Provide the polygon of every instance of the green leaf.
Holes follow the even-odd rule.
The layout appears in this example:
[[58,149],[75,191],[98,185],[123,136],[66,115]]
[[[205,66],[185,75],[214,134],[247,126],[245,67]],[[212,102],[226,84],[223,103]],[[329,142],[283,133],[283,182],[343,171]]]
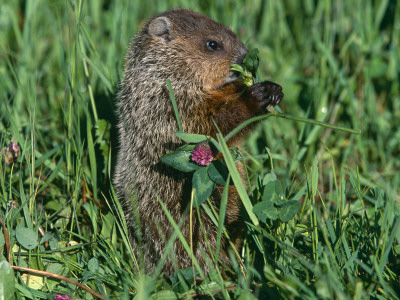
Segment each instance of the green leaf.
[[43,236],[41,238],[39,243],[42,244],[43,244],[52,238],[53,238],[53,233],[49,232],[45,232]]
[[99,269],[99,262],[97,258],[94,257],[90,259],[88,263],[88,267],[89,271],[93,272],[97,272]]
[[60,202],[62,201],[56,200],[50,200],[49,202],[45,204],[44,208],[48,210],[61,211],[63,208],[63,203]]
[[231,70],[241,72],[239,73],[243,73],[245,72],[242,66],[241,66],[237,64],[232,64],[231,69]]
[[192,270],[194,269],[190,267],[184,269],[178,270],[172,275],[170,277],[171,284],[175,292],[182,293],[188,291],[190,288],[190,283],[194,281],[195,276],[199,276],[200,275],[198,271],[196,270]]
[[92,123],[88,117],[87,122],[87,147],[89,156],[89,160],[91,173],[93,192],[93,196],[97,199],[98,192],[97,191],[97,163],[96,159],[94,143],[92,133],[92,127],[93,127]]
[[[186,252],[191,258],[196,271],[197,269],[200,274],[200,277],[203,278],[205,277],[203,272],[197,260],[195,255],[191,256],[191,249],[188,243],[182,233],[178,224],[177,224],[169,211],[158,195],[157,194],[157,199],[168,219],[173,228],[172,234],[167,244],[166,245],[164,253],[158,263],[154,274],[159,274],[169,254],[174,244],[174,240],[178,237],[184,248]],[[140,289],[138,289],[138,294],[140,293]],[[137,296],[135,296],[139,299],[143,299]]]
[[258,218],[261,222],[265,223],[267,218],[272,220],[276,220],[278,215],[278,210],[274,207],[274,203],[270,201],[263,201],[253,206],[253,211]]
[[263,201],[259,203],[254,207],[257,207],[257,213],[254,211],[261,221],[267,218],[274,220],[278,218],[283,222],[287,222],[293,218],[298,211],[300,207],[299,201],[295,200],[286,201],[280,182],[276,180],[268,181],[274,176],[270,175],[272,176],[266,180],[266,176],[263,180],[269,182],[264,186]]
[[61,248],[59,244],[58,245],[58,240],[55,238],[53,238],[49,240],[49,245],[51,250],[57,250]]
[[243,61],[243,64],[241,65],[234,64],[231,66],[231,70],[239,72],[241,77],[243,80],[245,85],[247,86],[251,86],[255,83],[258,82],[257,71],[259,65],[258,50],[259,49],[251,49],[253,50],[249,51]]
[[[20,267],[27,268],[29,267],[25,260],[21,257],[19,259],[18,257],[17,265]],[[2,259],[5,257],[1,257]]]
[[208,175],[212,181],[216,183],[225,185],[227,179],[229,174],[229,171],[225,164],[223,159],[219,159],[215,161],[214,161],[209,165],[208,170]]
[[28,250],[32,250],[38,246],[38,238],[37,233],[36,233],[31,229],[24,227],[17,227],[16,230],[16,238],[19,244],[23,247]]
[[188,143],[199,143],[207,140],[211,138],[210,137],[205,135],[196,134],[192,134],[179,131],[174,133],[176,134],[175,135],[184,141]]
[[197,190],[196,191],[197,201],[197,206],[195,202],[193,207],[199,206],[211,195],[215,187],[215,183],[212,181],[208,175],[208,167],[204,167],[206,168],[201,168],[194,172],[193,177],[192,184],[192,188]]
[[282,194],[283,194],[281,185],[280,185],[279,181],[270,181],[264,186],[263,201],[265,201],[275,203],[279,203],[281,202],[280,198]]
[[174,110],[178,125],[179,131],[182,131],[182,123],[180,117],[179,111],[177,106],[176,101],[172,87],[171,82],[168,78],[167,80],[167,86],[169,91],[170,97]]
[[106,120],[102,119],[98,119],[96,125],[96,132],[95,130],[96,138],[96,143],[98,143],[103,157],[106,158],[108,155],[110,146],[109,142],[110,136],[111,124],[106,121]]
[[194,171],[202,167],[192,162],[191,161],[191,151],[176,151],[163,155],[160,159],[163,163],[176,169],[183,172],[189,172]]
[[276,181],[277,179],[276,175],[273,170],[272,172],[271,170],[271,173],[266,174],[263,179],[263,184],[264,186],[268,184],[268,183],[272,181]]
[[62,275],[63,268],[63,264],[57,263],[52,263],[48,265],[46,269],[47,272],[53,273],[57,274]]
[[253,206],[248,195],[245,187],[240,176],[239,172],[236,167],[231,154],[230,155],[229,149],[226,143],[224,138],[221,133],[217,133],[217,137],[220,145],[223,156],[237,191],[248,215],[254,225],[257,226],[259,225],[259,221],[253,212]]
[[108,124],[109,124],[106,120],[102,119],[98,119],[96,125],[96,132],[98,136],[101,136],[105,134],[107,129],[109,128]]
[[14,274],[13,270],[11,266],[6,260],[2,260],[0,263],[0,299],[9,300],[15,299],[14,297],[15,287],[14,278]]
[[259,64],[258,49],[256,48],[248,52],[243,61],[243,64],[245,68],[246,69],[252,73],[255,78],[256,74]]
[[252,293],[249,291],[244,291],[246,292],[241,292],[240,295],[237,299],[238,300],[257,300],[256,296]]
[[312,192],[312,196],[315,197],[316,193],[317,195],[318,181],[319,174],[318,169],[318,162],[316,157],[315,157],[313,162],[312,173],[312,182],[311,186]]
[[192,152],[190,151],[194,150],[197,145],[195,144],[185,144],[181,146],[174,151],[174,152],[181,151],[187,151]]
[[[215,256],[215,262],[217,263],[220,252],[221,246],[224,247],[221,244],[222,233],[224,229],[224,223],[226,215],[227,204],[228,200],[229,189],[229,185],[226,183],[224,187],[224,189],[221,196],[221,201],[219,214],[217,234],[217,238]],[[227,182],[231,181],[230,180],[230,175],[228,174]]]
[[82,207],[85,209],[89,216],[92,223],[93,228],[93,232],[96,237],[98,225],[97,222],[97,213],[92,204],[90,203],[92,202],[87,202],[82,205]]
[[[51,263],[46,266],[46,271],[52,273],[60,275],[64,275],[63,272],[63,264],[57,263]],[[59,283],[59,281],[58,280],[51,277],[48,277],[46,280],[46,286],[49,286],[50,289],[54,289]]]
[[160,299],[167,300],[171,300],[180,299],[177,294],[176,294],[172,291],[164,290],[162,291],[161,291],[151,295],[149,298],[149,300],[162,300]]
[[216,150],[217,148],[218,152],[222,152],[221,149],[221,148],[218,142],[213,138],[211,138],[210,141],[210,145],[213,145],[215,148]]
[[279,204],[277,208],[278,212],[279,219],[283,222],[287,222],[291,220],[299,210],[300,206],[300,202],[296,200],[289,200],[291,201],[286,201],[282,203]]
[[234,146],[231,146],[229,149],[231,155],[234,160],[234,162],[235,164],[240,161],[241,161],[242,157],[240,152],[238,148]]
[[0,247],[1,247],[5,244],[5,240],[4,235],[2,231],[0,231]]
[[388,65],[381,57],[377,56],[375,57],[373,57],[369,65],[368,66],[369,76],[370,74],[371,78],[379,78],[384,76],[388,68]]
[[106,214],[108,215],[102,215],[102,221],[101,236],[104,238],[112,238],[112,242],[114,241],[113,238],[115,238],[113,232],[114,234],[114,229],[115,219],[114,215],[110,212]]

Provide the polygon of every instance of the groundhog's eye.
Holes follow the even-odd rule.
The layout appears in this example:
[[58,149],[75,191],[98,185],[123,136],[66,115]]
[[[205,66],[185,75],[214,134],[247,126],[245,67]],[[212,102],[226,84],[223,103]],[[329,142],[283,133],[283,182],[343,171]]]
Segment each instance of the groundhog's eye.
[[221,50],[221,48],[219,44],[214,40],[211,40],[207,41],[207,47],[208,49],[213,51],[220,50]]

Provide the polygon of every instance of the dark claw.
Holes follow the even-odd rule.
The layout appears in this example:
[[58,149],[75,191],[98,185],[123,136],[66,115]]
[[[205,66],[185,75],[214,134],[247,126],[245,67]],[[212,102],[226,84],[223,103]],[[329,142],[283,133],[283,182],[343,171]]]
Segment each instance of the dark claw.
[[275,83],[266,81],[262,83],[265,84],[266,88],[266,91],[268,95],[268,99],[270,100],[270,104],[268,104],[274,106],[276,105],[282,100],[284,95],[281,86]]
[[250,104],[255,112],[263,112],[266,108],[266,107],[270,105],[274,106],[278,104],[283,99],[284,95],[282,91],[282,87],[276,83],[265,81],[266,82],[257,83],[252,86],[248,88],[247,92],[249,97]]

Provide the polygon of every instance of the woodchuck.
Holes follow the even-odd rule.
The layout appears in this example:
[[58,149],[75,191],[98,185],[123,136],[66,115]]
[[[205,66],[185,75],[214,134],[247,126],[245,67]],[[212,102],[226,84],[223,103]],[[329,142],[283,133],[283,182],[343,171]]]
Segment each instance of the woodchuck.
[[[263,114],[267,106],[276,104],[284,97],[280,85],[269,82],[256,83],[250,87],[246,86],[236,72],[231,71],[232,64],[241,64],[249,50],[231,30],[207,17],[189,10],[181,9],[174,9],[161,14],[149,20],[133,40],[126,55],[125,68],[117,103],[118,126],[120,143],[113,181],[117,195],[123,206],[133,245],[136,254],[143,254],[142,262],[146,272],[152,272],[164,252],[166,244],[173,229],[157,199],[158,194],[177,223],[184,216],[181,232],[190,244],[190,221],[187,215],[191,194],[191,174],[180,172],[159,162],[161,156],[174,150],[183,144],[174,134],[179,129],[167,87],[167,78],[171,81],[182,123],[183,131],[216,137],[214,119],[224,136],[242,122],[256,115]],[[208,249],[207,240],[213,252],[216,248],[216,236],[217,228],[203,210],[201,217],[202,225],[206,235],[205,239],[198,217],[194,217],[192,221],[193,252],[202,268],[207,272]],[[225,222],[228,233],[234,244],[239,248],[243,239],[244,223],[240,214],[237,193],[232,185],[230,189]],[[173,258],[169,257],[166,261],[163,269],[166,275],[170,275],[177,268],[191,267],[192,262],[179,240],[175,239],[172,252]],[[229,263],[228,243],[223,237],[220,258],[223,263]],[[210,197],[218,212],[221,186]],[[236,143],[232,139],[229,144]]]

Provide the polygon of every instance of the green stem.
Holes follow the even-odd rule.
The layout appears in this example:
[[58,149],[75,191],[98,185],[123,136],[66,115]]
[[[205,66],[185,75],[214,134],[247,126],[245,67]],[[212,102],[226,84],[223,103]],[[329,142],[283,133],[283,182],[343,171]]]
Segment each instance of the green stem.
[[179,131],[183,131],[182,126],[182,125],[179,113],[177,106],[176,101],[172,87],[171,82],[168,78],[167,80],[167,85],[169,92],[172,103],[176,117],[178,125]]
[[233,130],[224,137],[226,142],[234,136],[244,128],[252,123],[266,119],[273,116],[282,118],[296,121],[306,123],[308,123],[336,130],[338,130],[355,134],[360,134],[361,132],[360,130],[356,130],[348,128],[337,126],[322,122],[311,119],[304,118],[292,116],[287,114],[277,112],[277,111],[272,108],[267,110],[271,113],[251,118],[243,122]]

